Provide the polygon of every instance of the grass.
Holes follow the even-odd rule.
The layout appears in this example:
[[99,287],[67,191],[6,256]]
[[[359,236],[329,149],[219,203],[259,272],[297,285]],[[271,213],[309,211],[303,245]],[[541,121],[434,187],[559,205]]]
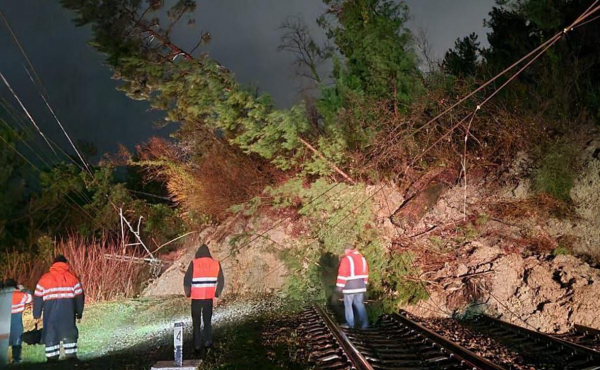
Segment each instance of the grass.
[[[83,321],[78,326],[80,334],[78,343],[79,357],[84,360],[100,357],[108,353],[124,350],[148,339],[148,337],[170,329],[175,321],[188,319],[189,311],[189,300],[179,297],[172,298],[126,300],[104,303],[97,303],[85,308]],[[23,350],[23,359],[27,362],[45,362],[44,346],[32,346],[24,345]],[[30,329],[33,325],[32,318],[28,315],[25,319],[25,326]]]
[[[80,337],[78,343],[80,361],[76,368],[91,370],[118,369],[147,370],[157,361],[173,360],[173,347],[172,326],[177,321],[185,321],[184,359],[192,358],[193,349],[189,311],[189,300],[176,296],[147,299],[136,299],[94,304],[86,309],[80,328]],[[293,318],[300,306],[296,303],[285,305],[271,297],[258,297],[253,300],[225,303],[214,310],[213,321],[215,347],[205,356],[201,369],[306,369],[306,349],[297,332],[297,324]],[[15,368],[22,370],[65,370],[75,368],[73,363],[65,361],[55,364],[44,363],[44,346],[24,346],[24,364]],[[26,326],[32,325],[32,318],[28,315]]]
[[222,330],[221,334],[226,340],[218,342],[215,347],[208,355],[201,368],[213,370],[236,369],[308,369],[304,360],[299,354],[302,342],[295,328],[290,325],[279,327],[279,335],[270,335],[269,328],[269,323],[274,318],[266,316],[248,320],[240,324],[225,326]]

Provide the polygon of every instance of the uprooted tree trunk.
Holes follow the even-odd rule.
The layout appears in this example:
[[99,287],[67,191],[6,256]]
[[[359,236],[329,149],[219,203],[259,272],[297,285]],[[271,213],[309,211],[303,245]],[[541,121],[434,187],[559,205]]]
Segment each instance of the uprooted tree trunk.
[[403,228],[410,227],[414,227],[437,202],[442,194],[449,189],[457,181],[458,175],[455,170],[446,168],[438,168],[427,173],[409,187],[405,196],[405,200],[390,218],[391,222],[395,225]]

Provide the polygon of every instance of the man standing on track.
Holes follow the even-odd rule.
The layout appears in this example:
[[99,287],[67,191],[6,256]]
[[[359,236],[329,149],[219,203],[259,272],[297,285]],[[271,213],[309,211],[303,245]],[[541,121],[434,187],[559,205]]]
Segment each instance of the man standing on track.
[[355,308],[360,324],[360,328],[364,329],[368,327],[368,319],[366,309],[364,303],[364,298],[368,281],[368,264],[365,258],[351,245],[347,245],[345,249],[345,253],[340,262],[336,285],[337,289],[341,290],[344,296],[345,316],[347,324],[351,328],[355,327],[354,310]]
[[75,322],[81,319],[84,308],[84,293],[81,283],[74,273],[70,271],[67,259],[60,254],[54,260],[49,272],[43,275],[37,284],[34,299],[33,316],[38,322],[43,312],[43,324],[42,339],[46,347],[46,357],[49,362],[55,362],[59,360],[61,341],[67,359],[77,359],[77,351],[78,330]]
[[[213,301],[221,296],[224,285],[224,276],[220,263],[212,258],[208,246],[204,243],[197,251],[194,259],[190,264],[184,278],[184,290],[187,297],[191,298],[191,306],[194,342],[194,347],[197,355],[200,353],[203,343],[205,348],[212,348],[212,330],[211,323],[213,307]],[[202,321],[204,324],[204,338],[202,338],[201,325]]]
[[22,340],[21,338],[24,330],[22,317],[25,310],[26,306],[32,303],[32,295],[20,287],[14,279],[7,279],[4,284],[5,287],[15,289],[12,294],[11,319],[9,344],[12,348],[12,361],[14,364],[18,364],[22,362],[21,351],[22,353]]

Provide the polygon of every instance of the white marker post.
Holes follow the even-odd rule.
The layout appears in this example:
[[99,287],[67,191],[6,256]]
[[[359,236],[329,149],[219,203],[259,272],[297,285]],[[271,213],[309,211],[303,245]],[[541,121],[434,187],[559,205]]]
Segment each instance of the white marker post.
[[154,365],[150,370],[196,370],[202,361],[199,360],[189,360],[183,361],[183,350],[184,328],[184,322],[178,322],[174,324],[174,361],[161,361]]
[[174,360],[175,366],[181,367],[183,364],[183,336],[184,322],[178,322],[174,324]]

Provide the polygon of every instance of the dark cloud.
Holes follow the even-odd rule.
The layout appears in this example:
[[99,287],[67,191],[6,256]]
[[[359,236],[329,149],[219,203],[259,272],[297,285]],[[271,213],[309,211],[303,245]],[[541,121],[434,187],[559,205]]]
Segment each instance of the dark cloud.
[[[72,14],[60,6],[58,1],[22,0],[0,0],[0,5],[18,36],[42,80],[51,99],[51,103],[73,137],[94,142],[101,152],[115,151],[119,142],[131,147],[153,135],[167,135],[170,129],[156,130],[152,123],[160,119],[160,113],[148,111],[148,103],[131,100],[115,89],[119,83],[110,79],[111,73],[108,68],[102,65],[103,57],[86,44],[92,34],[89,28],[76,28],[71,21]],[[299,16],[306,21],[317,40],[324,40],[323,32],[316,25],[315,20],[326,8],[320,0],[200,0],[194,14],[195,26],[181,26],[173,35],[174,40],[189,49],[195,44],[201,31],[211,31],[212,41],[208,50],[213,57],[233,71],[242,83],[254,85],[271,94],[279,106],[289,106],[298,100],[299,80],[293,76],[292,55],[276,51],[281,34],[278,28],[288,15]],[[425,29],[435,55],[440,56],[453,44],[455,39],[474,31],[484,36],[482,21],[493,5],[493,0],[408,0],[412,16],[409,27],[413,29]],[[0,71],[6,76],[45,131],[66,147],[66,143],[48,113],[23,68],[24,60],[0,21]],[[0,96],[12,100],[5,88],[0,86]]]

